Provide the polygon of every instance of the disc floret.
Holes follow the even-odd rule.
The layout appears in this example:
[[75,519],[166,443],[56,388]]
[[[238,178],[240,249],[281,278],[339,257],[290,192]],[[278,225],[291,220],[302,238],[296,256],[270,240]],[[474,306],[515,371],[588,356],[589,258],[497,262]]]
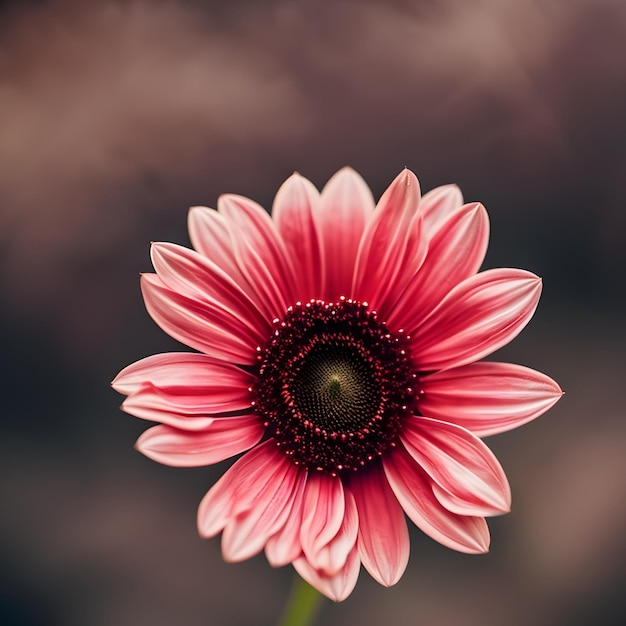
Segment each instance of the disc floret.
[[408,358],[408,338],[401,330],[392,334],[367,303],[341,297],[337,302],[314,300],[289,307],[282,319],[274,319],[274,333],[265,346],[258,349],[259,370],[258,383],[252,390],[254,410],[263,418],[269,436],[274,438],[278,446],[297,464],[332,475],[362,468],[396,444],[404,419],[415,411],[417,378]]

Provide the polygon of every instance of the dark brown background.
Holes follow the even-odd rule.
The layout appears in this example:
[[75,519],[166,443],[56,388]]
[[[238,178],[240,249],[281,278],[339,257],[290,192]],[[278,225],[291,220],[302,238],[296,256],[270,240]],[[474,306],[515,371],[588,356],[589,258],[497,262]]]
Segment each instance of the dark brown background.
[[290,569],[272,570],[261,557],[236,566],[222,563],[217,540],[206,542],[196,536],[194,510],[222,468],[183,470],[158,466],[134,452],[131,445],[146,425],[118,411],[120,399],[107,385],[120,368],[145,355],[177,348],[146,316],[139,293],[137,273],[149,270],[148,241],[157,239],[186,243],[186,210],[193,204],[214,205],[220,192],[242,192],[269,206],[279,184],[296,169],[321,186],[335,170],[348,163],[363,174],[377,197],[404,165],[416,171],[424,189],[457,181],[468,200],[482,200],[491,214],[492,242],[486,265],[523,267],[544,276],[544,295],[536,317],[522,336],[496,356],[543,370],[560,381],[567,395],[548,415],[518,431],[489,439],[512,480],[513,514],[492,520],[492,552],[480,558],[455,554],[414,531],[408,571],[396,588],[382,589],[363,572],[355,593],[342,605],[325,605],[322,623],[329,625],[536,626],[618,624],[624,613],[626,493],[624,390],[626,227],[626,6],[621,0],[461,0],[372,2],[65,1],[0,3],[0,268],[3,423],[8,427],[0,440],[0,623],[31,626],[184,626],[274,624],[292,579]]

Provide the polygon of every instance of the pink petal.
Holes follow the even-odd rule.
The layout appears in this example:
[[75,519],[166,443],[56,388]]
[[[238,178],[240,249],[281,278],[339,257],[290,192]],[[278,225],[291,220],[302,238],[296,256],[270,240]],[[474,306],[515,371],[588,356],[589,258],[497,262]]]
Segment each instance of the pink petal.
[[282,464],[276,466],[275,470],[268,479],[250,486],[256,493],[251,507],[247,510],[230,519],[224,529],[222,540],[222,552],[224,560],[231,562],[238,562],[252,557],[262,550],[268,539],[280,529],[286,522],[292,507],[299,475],[302,471],[288,459],[284,457]]
[[398,176],[384,193],[365,229],[358,250],[352,291],[360,301],[368,301],[375,309],[379,309],[389,292],[397,288],[395,284],[396,276],[412,272],[405,267],[407,247],[413,217],[416,212],[420,197],[419,181],[410,170],[406,169]]
[[211,418],[229,412],[250,408],[251,404],[249,391],[244,387],[234,390],[229,394],[220,389],[219,383],[215,383],[215,393],[211,393],[211,388],[171,388],[163,390],[149,384],[129,396],[123,403],[121,408],[126,412],[136,417],[147,420],[159,422],[179,429],[193,431],[202,430],[211,423]]
[[497,515],[510,511],[511,496],[510,489],[505,473],[494,455],[480,439],[468,431],[456,425],[424,417],[416,417],[406,421],[401,438],[408,452],[434,481],[433,491],[443,506],[454,513],[474,516]]
[[317,558],[320,552],[338,533],[343,521],[345,509],[344,491],[341,479],[317,472],[311,472],[308,477],[305,490],[300,538],[303,552],[309,561],[315,566]]
[[271,321],[266,318],[233,279],[215,264],[195,251],[171,243],[154,243],[151,248],[151,258],[157,273],[165,285],[174,291],[190,298],[212,303],[222,307],[250,327],[258,331],[260,336],[268,336],[271,332]]
[[225,410],[233,410],[247,406],[247,388],[256,380],[255,376],[233,365],[212,358],[202,354],[183,352],[185,353],[166,353],[149,356],[126,367],[117,376],[112,383],[113,388],[120,393],[127,395],[138,392],[145,387],[153,387],[174,394],[212,393],[216,398],[215,402],[219,404],[246,399],[242,405],[233,407]]
[[[398,306],[398,302],[407,288],[413,284],[420,273],[420,269],[427,256],[428,244],[424,235],[421,214],[418,212],[413,215],[406,234],[406,246],[403,253],[398,261],[399,269],[395,279],[391,282],[375,296],[373,301],[377,303],[375,308],[384,320],[393,320],[395,312]],[[416,307],[414,302],[411,311]]]
[[542,414],[555,404],[563,393],[557,383],[546,375],[523,366],[505,363],[481,362],[432,374],[421,378],[422,394],[419,401],[420,413],[462,426],[480,437],[496,434],[521,426]]
[[263,310],[269,319],[279,316],[294,302],[294,282],[293,269],[284,245],[269,215],[260,205],[242,196],[227,194],[218,198],[218,211],[226,217],[232,240],[237,263],[248,282],[256,291],[258,297],[264,306]]
[[360,240],[366,224],[374,209],[374,199],[365,181],[351,168],[345,167],[335,174],[328,182],[322,191],[319,207],[314,216],[318,227],[321,248],[324,261],[325,285],[324,300],[335,301],[341,296],[350,297],[355,262]]
[[250,395],[248,388],[255,380],[254,376],[234,366],[211,358],[203,354],[189,353],[169,353],[151,356],[134,363],[121,371],[112,383],[113,388],[118,392],[131,395],[122,406],[125,411],[140,418],[160,422],[185,430],[201,430],[212,422],[208,415],[245,409],[250,407]]
[[286,456],[277,450],[276,442],[271,438],[248,452],[233,464],[203,498],[198,509],[198,530],[200,535],[205,538],[214,536],[221,532],[228,522],[238,515],[251,509],[257,496],[262,488],[276,476],[284,475]]
[[319,571],[324,573],[330,577],[340,572],[345,566],[347,561],[355,546],[358,534],[359,523],[357,507],[353,496],[349,491],[345,491],[345,511],[341,526],[338,532],[333,539],[316,554],[314,558],[306,557],[312,565]]
[[330,576],[317,570],[307,561],[306,557],[302,556],[293,562],[294,567],[300,576],[312,586],[333,601],[338,602],[345,600],[351,593],[356,585],[358,578],[360,567],[360,562],[357,549],[353,548],[349,555],[343,568],[336,574]]
[[487,213],[482,205],[477,203],[466,205],[457,210],[442,223],[436,232],[430,224],[430,239],[428,243],[428,252],[418,271],[389,314],[387,321],[393,327],[404,328],[408,333],[413,333],[415,329],[452,288],[477,272],[484,259],[487,248],[489,235],[489,225]]
[[422,197],[420,202],[419,211],[423,219],[424,232],[429,240],[441,227],[463,204],[463,197],[461,192],[457,185],[451,184],[438,187],[431,190]]
[[164,425],[154,426],[142,434],[136,442],[136,448],[147,457],[162,464],[181,467],[198,467],[217,463],[247,450],[258,443],[264,434],[265,428],[256,415],[213,420],[202,432],[187,432]]
[[416,365],[420,370],[425,371],[458,367],[480,359],[509,342],[522,330],[534,313],[541,291],[541,279],[528,271],[504,268],[485,271],[467,279],[452,290],[419,328],[411,334]]
[[361,561],[372,577],[382,585],[391,586],[399,580],[407,566],[410,549],[407,526],[402,509],[387,482],[382,469],[374,468],[364,474],[358,472],[350,482],[350,490],[355,497],[359,518],[359,530],[357,543]]
[[294,296],[302,302],[315,298],[321,298],[323,294],[322,285],[323,275],[322,260],[316,225],[314,219],[314,213],[320,200],[320,194],[310,181],[296,173],[291,176],[281,187],[276,195],[272,211],[272,217],[279,233],[285,243],[287,253],[292,260],[297,278],[297,286]]
[[301,522],[305,488],[307,477],[306,471],[301,471],[298,476],[298,480],[294,492],[292,505],[289,514],[285,523],[278,531],[278,532],[268,539],[265,546],[265,552],[268,562],[274,567],[280,567],[288,564],[292,562],[302,554],[302,549],[300,541]]
[[266,338],[227,311],[215,304],[198,301],[177,293],[166,287],[160,278],[153,274],[144,274],[141,278],[141,286],[147,310],[156,323],[167,333],[174,338],[191,347],[214,357],[243,364],[256,364],[256,346],[264,344]]
[[[120,407],[127,413],[141,419],[162,423],[180,430],[191,431],[203,430],[211,424],[214,416],[209,415],[211,409],[215,413],[221,412],[219,405],[214,404],[210,395],[202,397],[186,396],[172,396],[152,387],[148,387],[128,397]],[[246,408],[250,408],[249,401]]]
[[226,218],[214,209],[199,206],[190,208],[188,216],[188,230],[193,247],[200,253],[217,265],[241,287],[247,294],[251,291],[247,282],[237,264],[234,252],[231,235]]
[[398,448],[383,458],[383,464],[387,478],[394,493],[408,517],[426,534],[440,543],[452,549],[467,553],[480,553],[487,552],[489,547],[489,530],[483,517],[460,515],[451,512],[443,507],[433,494],[432,481],[414,460],[403,448]]

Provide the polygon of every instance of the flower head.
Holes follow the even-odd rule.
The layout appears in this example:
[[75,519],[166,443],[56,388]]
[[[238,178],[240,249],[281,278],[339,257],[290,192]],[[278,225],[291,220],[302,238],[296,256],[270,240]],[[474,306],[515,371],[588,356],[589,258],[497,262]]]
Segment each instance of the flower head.
[[244,453],[209,491],[199,506],[198,527],[203,538],[221,534],[224,559],[236,562],[263,551],[274,567],[292,563],[301,576],[335,601],[345,599],[355,586],[361,564],[382,585],[392,585],[401,577],[410,555],[406,516],[435,541],[465,553],[487,552],[490,534],[484,518],[509,511],[510,487],[499,463],[480,437],[515,428],[545,412],[562,394],[557,384],[546,376],[519,365],[478,361],[513,339],[533,316],[542,287],[539,277],[518,269],[494,269],[478,273],[488,244],[488,217],[479,203],[464,204],[457,186],[442,186],[421,197],[417,178],[407,169],[396,178],[376,206],[367,185],[352,169],[344,168],[331,179],[320,194],[308,180],[294,173],[277,192],[271,218],[256,202],[230,194],[219,198],[217,211],[195,206],[189,213],[189,231],[195,251],[168,243],[152,244],[152,259],[156,273],[141,276],[143,295],[149,314],[168,334],[197,351],[154,355],[127,367],[114,379],[114,388],[128,396],[122,406],[129,414],[158,423],[140,436],[136,447],[151,459],[174,466],[204,466]]

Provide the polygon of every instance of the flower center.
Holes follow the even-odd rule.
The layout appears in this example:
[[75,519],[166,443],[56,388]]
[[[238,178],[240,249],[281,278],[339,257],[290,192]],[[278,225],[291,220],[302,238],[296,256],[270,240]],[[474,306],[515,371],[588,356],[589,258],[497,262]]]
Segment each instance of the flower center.
[[407,353],[407,338],[401,331],[392,335],[373,311],[368,311],[368,305],[343,298],[334,304],[317,300],[290,307],[282,320],[274,320],[275,332],[264,348],[259,348],[260,364],[257,383],[253,390],[255,411],[263,418],[268,433],[296,464],[334,475],[347,470],[359,470],[396,443],[403,419],[415,410],[416,375],[410,365]]
[[329,430],[348,433],[359,429],[367,414],[373,412],[380,403],[380,387],[374,379],[374,373],[363,350],[351,344],[350,338],[337,337],[331,346],[315,342],[294,373],[289,386],[296,408],[313,423],[322,428]]

